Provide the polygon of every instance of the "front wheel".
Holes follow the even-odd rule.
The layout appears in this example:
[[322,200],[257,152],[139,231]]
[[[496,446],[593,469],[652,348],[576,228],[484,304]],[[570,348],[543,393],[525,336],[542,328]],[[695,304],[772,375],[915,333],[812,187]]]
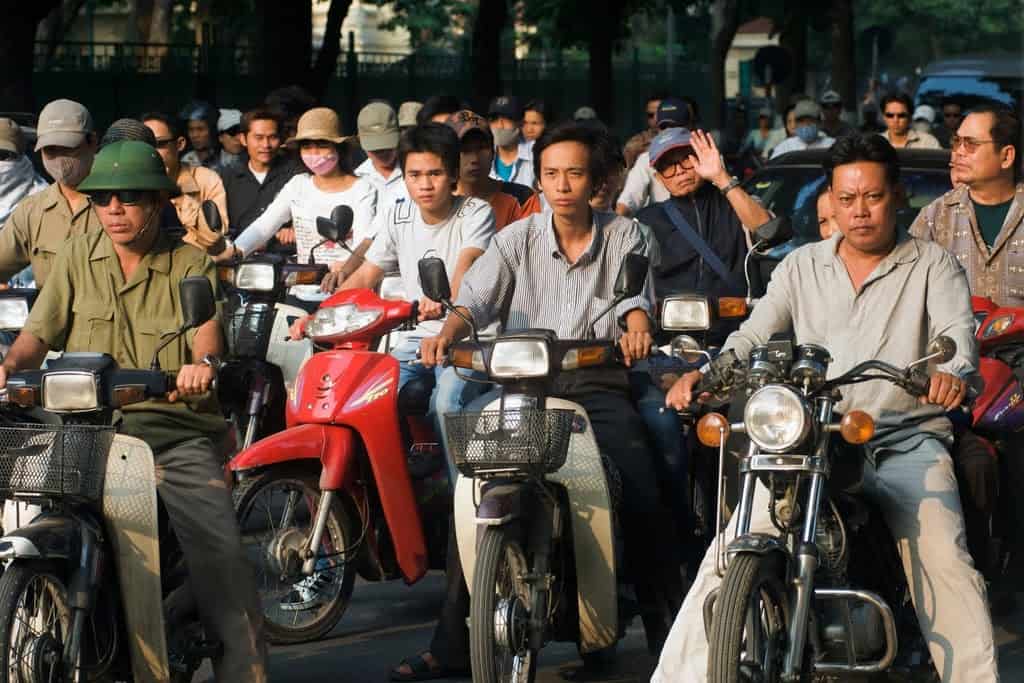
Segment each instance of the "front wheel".
[[507,527],[488,527],[484,531],[478,550],[471,598],[470,643],[472,678],[475,683],[532,683],[535,679],[538,651],[529,647],[529,611],[531,603],[531,589],[524,579],[529,569],[523,549]]
[[23,681],[75,681],[80,678],[73,672],[65,672],[62,659],[64,647],[69,635],[72,614],[68,603],[67,590],[58,565],[51,563],[15,561],[6,568],[0,580],[0,683],[19,683]]
[[[714,609],[709,640],[708,683],[730,683],[743,682],[774,683],[780,680],[788,637],[789,619],[785,586],[785,565],[783,557],[776,553],[761,555],[750,553],[738,553],[730,560]],[[810,671],[803,671],[800,680],[810,680]]]

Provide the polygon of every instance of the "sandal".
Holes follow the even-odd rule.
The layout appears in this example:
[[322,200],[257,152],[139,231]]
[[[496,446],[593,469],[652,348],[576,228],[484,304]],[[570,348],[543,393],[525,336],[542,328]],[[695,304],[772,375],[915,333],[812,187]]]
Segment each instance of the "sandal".
[[[415,656],[407,658],[402,661],[398,667],[392,669],[390,673],[390,680],[400,682],[434,680],[446,677],[447,673],[441,666],[432,667],[423,656],[427,654],[432,654],[428,651],[424,651]],[[406,673],[399,670],[403,665],[407,666],[410,671]]]

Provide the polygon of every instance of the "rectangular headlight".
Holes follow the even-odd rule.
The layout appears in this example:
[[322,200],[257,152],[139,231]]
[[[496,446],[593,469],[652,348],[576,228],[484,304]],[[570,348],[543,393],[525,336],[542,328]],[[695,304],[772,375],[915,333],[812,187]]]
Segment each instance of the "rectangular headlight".
[[697,331],[710,329],[711,323],[710,307],[707,297],[695,295],[678,295],[665,298],[662,305],[661,324],[662,329],[672,331]]
[[269,263],[244,263],[237,267],[235,278],[235,287],[243,290],[265,292],[274,291],[276,284],[276,275],[274,265]]
[[8,330],[12,331],[22,329],[29,313],[28,301],[23,297],[2,297],[0,300],[0,330]]
[[407,301],[408,299],[405,287],[401,277],[393,276],[386,276],[381,282],[379,290],[379,294],[382,299]]
[[543,377],[549,373],[549,351],[546,341],[534,339],[532,340],[520,340],[496,341],[493,346],[491,362],[491,376],[498,378],[520,378]]
[[85,412],[98,410],[99,405],[98,386],[95,374],[88,372],[54,372],[43,375],[42,385],[42,401],[44,410],[52,412]]

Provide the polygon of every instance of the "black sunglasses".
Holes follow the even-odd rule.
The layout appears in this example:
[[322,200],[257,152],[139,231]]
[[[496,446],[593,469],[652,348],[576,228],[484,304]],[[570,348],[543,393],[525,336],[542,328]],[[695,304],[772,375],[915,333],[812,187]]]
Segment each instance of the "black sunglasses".
[[143,190],[100,190],[89,193],[92,203],[101,207],[105,207],[109,205],[116,195],[122,205],[131,206],[138,205],[150,192]]

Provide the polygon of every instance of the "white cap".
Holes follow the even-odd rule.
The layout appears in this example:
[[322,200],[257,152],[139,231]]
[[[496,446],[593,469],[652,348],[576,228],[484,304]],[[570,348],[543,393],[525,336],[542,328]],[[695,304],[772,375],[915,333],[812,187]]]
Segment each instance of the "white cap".
[[234,126],[238,126],[241,124],[242,112],[236,109],[220,109],[217,124],[218,133],[224,132]]
[[924,120],[931,124],[935,123],[936,113],[934,108],[926,104],[921,104],[914,111],[912,118],[913,121]]

